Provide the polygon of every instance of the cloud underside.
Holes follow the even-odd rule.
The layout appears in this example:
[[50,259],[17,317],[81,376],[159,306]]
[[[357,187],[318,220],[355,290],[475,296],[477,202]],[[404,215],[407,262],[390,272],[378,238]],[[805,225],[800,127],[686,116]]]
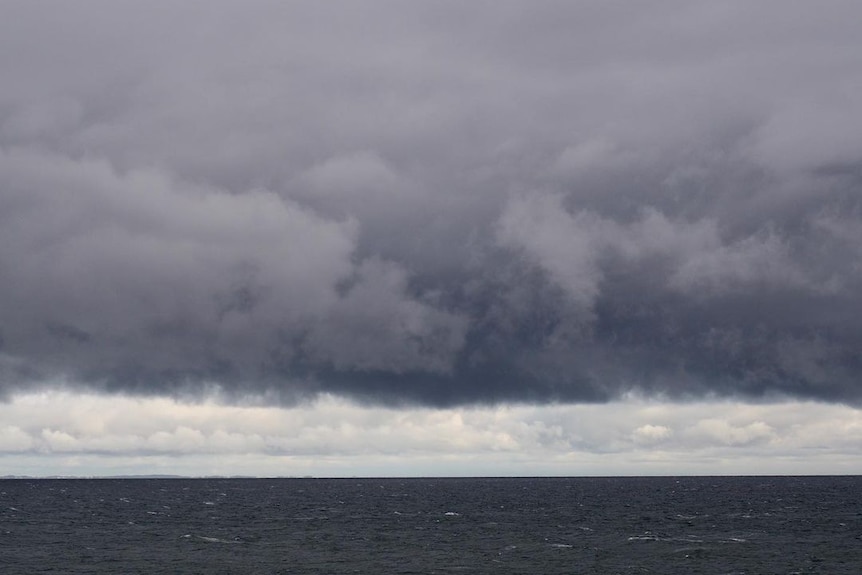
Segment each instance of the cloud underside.
[[[862,396],[862,194],[862,69],[858,64],[858,6],[832,1],[824,7],[663,2],[622,12],[602,3],[478,3],[468,6],[427,3],[271,3],[158,6],[98,2],[81,11],[59,5],[50,15],[24,3],[4,7],[0,25],[0,286],[0,387],[9,396],[57,383],[94,390],[193,398],[215,391],[235,402],[252,395],[285,405],[327,393],[372,403],[446,406],[508,402],[605,402],[631,393],[664,398],[805,398],[857,404]],[[645,423],[632,441],[665,440],[666,428]]]

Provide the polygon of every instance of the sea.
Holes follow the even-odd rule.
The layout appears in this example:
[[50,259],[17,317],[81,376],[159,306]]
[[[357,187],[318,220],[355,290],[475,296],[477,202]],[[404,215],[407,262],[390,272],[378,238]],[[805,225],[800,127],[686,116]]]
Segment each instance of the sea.
[[377,574],[752,574],[862,574],[862,476],[804,477],[435,478],[135,479],[12,479],[0,481],[0,574]]

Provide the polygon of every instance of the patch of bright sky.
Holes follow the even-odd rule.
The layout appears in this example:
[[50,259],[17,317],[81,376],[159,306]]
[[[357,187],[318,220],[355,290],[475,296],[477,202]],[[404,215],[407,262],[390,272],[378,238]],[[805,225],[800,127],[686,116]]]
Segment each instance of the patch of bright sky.
[[794,401],[755,405],[728,401],[668,403],[632,398],[607,404],[549,405],[516,405],[444,409],[367,407],[333,396],[323,396],[311,403],[293,407],[224,405],[214,400],[190,404],[166,398],[138,398],[52,391],[17,395],[0,407],[0,475],[61,475],[78,476],[132,474],[284,476],[450,476],[752,474],[862,474],[862,410],[846,406]]

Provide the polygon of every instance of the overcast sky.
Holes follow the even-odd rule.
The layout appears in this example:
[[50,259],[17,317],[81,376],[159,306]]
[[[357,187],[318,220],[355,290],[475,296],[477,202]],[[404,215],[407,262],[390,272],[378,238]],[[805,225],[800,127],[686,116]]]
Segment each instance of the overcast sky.
[[858,2],[556,1],[184,1],[0,1],[0,475],[135,473],[318,475],[749,473],[862,473],[862,81],[862,6]]

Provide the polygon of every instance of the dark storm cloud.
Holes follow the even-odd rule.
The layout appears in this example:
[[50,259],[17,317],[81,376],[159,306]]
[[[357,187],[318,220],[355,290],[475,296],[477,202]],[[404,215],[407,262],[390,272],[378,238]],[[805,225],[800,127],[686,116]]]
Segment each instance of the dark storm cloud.
[[382,402],[602,401],[630,392],[671,397],[791,395],[857,403],[862,394],[862,314],[858,296],[862,275],[862,71],[856,2],[785,3],[441,2],[225,2],[157,4],[130,1],[85,4],[9,2],[0,7],[0,373],[5,392],[57,382],[145,394],[193,394],[214,388],[238,399],[249,393],[287,402],[322,390]]

